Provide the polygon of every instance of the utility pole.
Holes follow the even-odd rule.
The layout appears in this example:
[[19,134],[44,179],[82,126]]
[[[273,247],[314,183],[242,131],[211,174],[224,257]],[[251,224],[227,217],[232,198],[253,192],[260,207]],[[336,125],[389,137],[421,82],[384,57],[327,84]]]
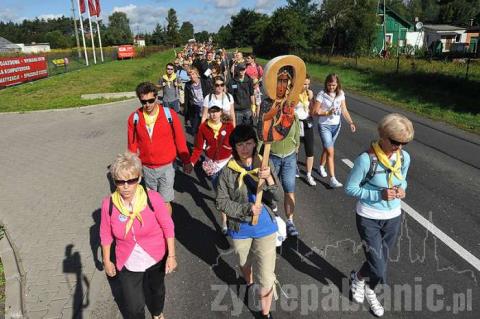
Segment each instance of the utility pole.
[[74,26],[76,42],[78,55],[78,58],[81,59],[81,53],[79,37],[78,32],[76,17],[75,12],[74,4],[74,0],[71,0],[72,13],[72,17],[74,22]]

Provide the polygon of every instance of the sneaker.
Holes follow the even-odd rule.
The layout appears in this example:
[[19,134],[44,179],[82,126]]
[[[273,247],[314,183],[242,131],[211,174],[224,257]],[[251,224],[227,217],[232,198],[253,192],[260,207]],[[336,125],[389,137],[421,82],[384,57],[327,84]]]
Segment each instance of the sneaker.
[[359,280],[357,276],[356,272],[352,271],[350,275],[351,286],[350,289],[352,296],[353,301],[357,303],[361,304],[364,302],[365,296],[365,280]]
[[314,179],[311,175],[308,174],[306,177],[306,179],[307,183],[311,186],[316,186],[316,183]]
[[286,224],[287,232],[288,236],[295,237],[299,235],[299,234],[292,220],[287,220]]
[[335,188],[339,188],[343,186],[343,184],[338,181],[335,177],[331,177],[329,183],[330,187]]
[[371,311],[372,311],[375,316],[380,317],[384,315],[384,308],[378,300],[376,295],[374,291],[367,284],[365,287],[365,296],[370,306]]
[[320,165],[319,168],[319,173],[321,177],[327,177],[327,173],[324,166],[322,165]]
[[296,169],[296,175],[295,173],[296,178],[299,178],[300,176],[300,172],[297,164]]

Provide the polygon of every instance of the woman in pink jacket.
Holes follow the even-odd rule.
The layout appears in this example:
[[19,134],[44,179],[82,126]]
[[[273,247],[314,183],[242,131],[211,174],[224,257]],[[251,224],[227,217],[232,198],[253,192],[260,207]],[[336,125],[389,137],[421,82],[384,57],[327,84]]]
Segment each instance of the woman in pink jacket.
[[[175,255],[174,234],[174,225],[163,200],[157,192],[146,189],[140,185],[142,167],[140,159],[134,154],[128,153],[118,155],[110,169],[117,191],[102,201],[100,232],[103,260],[105,271],[108,276],[113,277],[118,273],[122,288],[127,319],[145,318],[145,305],[147,299],[147,306],[154,319],[164,319],[163,312],[165,297],[165,287],[164,280],[165,274],[171,273],[177,266]],[[110,249],[114,240],[116,245],[115,249],[116,265],[110,260]]]

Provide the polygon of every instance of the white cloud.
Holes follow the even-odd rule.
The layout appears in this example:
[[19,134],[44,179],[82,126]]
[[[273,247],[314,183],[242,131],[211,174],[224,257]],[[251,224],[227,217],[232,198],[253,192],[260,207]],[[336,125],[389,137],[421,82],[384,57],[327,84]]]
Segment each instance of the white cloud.
[[274,0],[256,0],[255,7],[257,9],[261,9],[265,10],[272,9],[275,4],[278,1]]
[[[152,32],[157,24],[163,25],[166,23],[165,18],[169,9],[157,6],[145,5],[138,6],[133,4],[130,4],[126,6],[114,7],[112,12],[125,12],[130,22],[130,25],[133,33]],[[105,21],[109,21],[106,18]]]
[[19,17],[17,13],[18,11],[10,9],[11,8],[0,8],[0,21],[8,22],[12,21],[13,22],[20,22],[25,19],[28,19],[25,17]]
[[239,4],[240,0],[215,0],[214,3],[216,8],[231,8],[235,7]]
[[60,18],[65,15],[63,14],[43,14],[38,16],[38,19],[43,19],[45,20],[54,19]]

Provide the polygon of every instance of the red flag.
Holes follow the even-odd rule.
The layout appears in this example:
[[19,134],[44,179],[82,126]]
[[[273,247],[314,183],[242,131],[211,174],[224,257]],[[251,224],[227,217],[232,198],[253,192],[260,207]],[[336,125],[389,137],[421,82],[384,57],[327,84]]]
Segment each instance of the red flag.
[[95,5],[93,1],[94,0],[88,0],[88,4],[89,8],[90,16],[96,16],[97,14]]
[[85,11],[85,1],[83,0],[79,0],[80,4],[80,12],[81,14],[85,13],[86,9]]
[[95,0],[97,15],[99,18],[101,10],[100,4],[100,0]]

